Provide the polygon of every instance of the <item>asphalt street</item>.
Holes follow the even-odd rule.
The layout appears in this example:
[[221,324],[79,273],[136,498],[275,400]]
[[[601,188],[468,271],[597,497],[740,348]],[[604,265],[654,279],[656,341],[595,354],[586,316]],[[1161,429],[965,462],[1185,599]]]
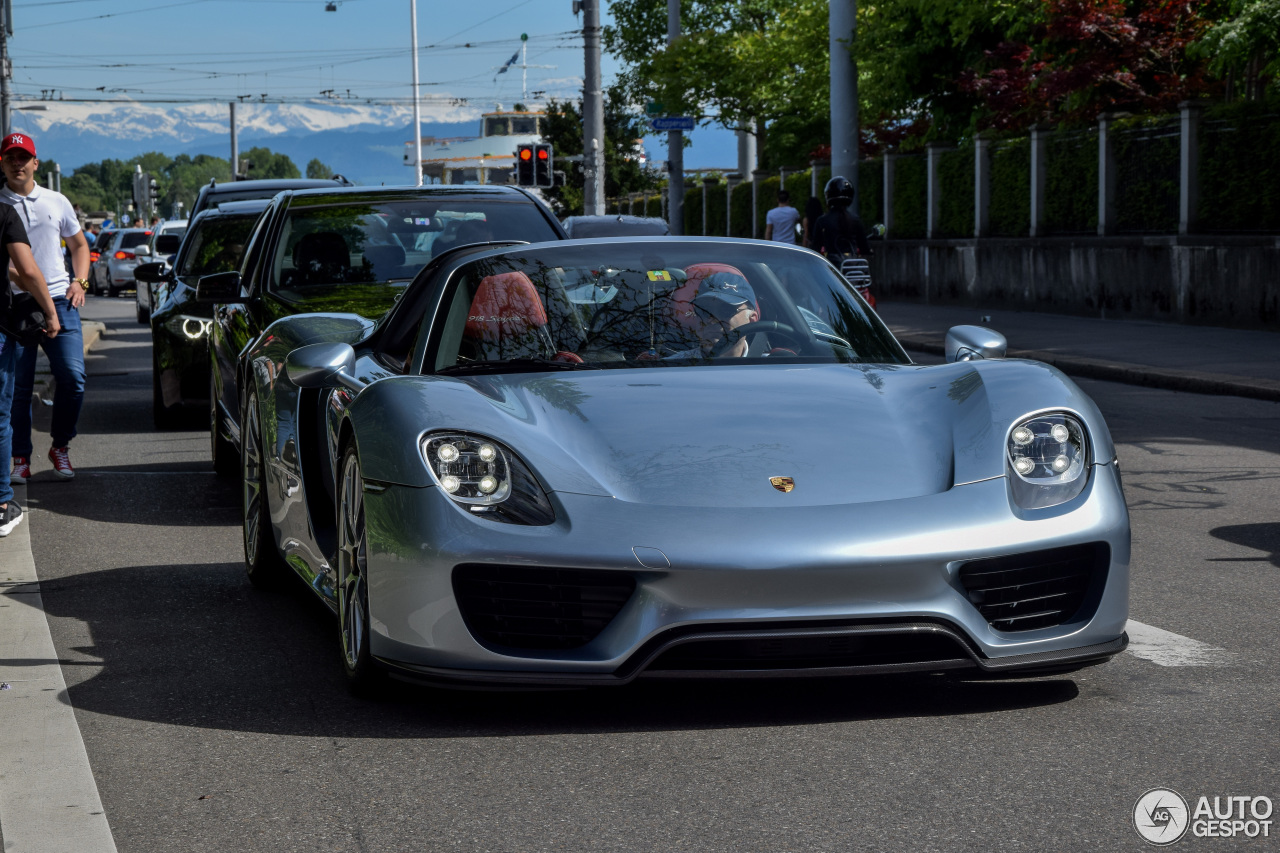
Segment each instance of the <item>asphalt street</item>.
[[[1132,824],[1133,805],[1150,788],[1169,787],[1188,798],[1263,795],[1280,801],[1279,648],[1273,636],[1280,565],[1280,403],[1079,380],[1104,411],[1117,441],[1134,530],[1131,618],[1213,650],[1194,665],[1166,665],[1131,652],[1073,675],[1002,682],[965,682],[925,676],[826,681],[659,683],[596,691],[457,692],[402,686],[378,703],[353,699],[342,683],[334,618],[301,587],[265,594],[247,584],[241,559],[239,493],[211,471],[206,430],[156,433],[151,426],[150,333],[134,322],[132,299],[94,298],[84,312],[108,326],[89,358],[89,393],[72,454],[76,480],[56,482],[38,436],[35,475],[27,490],[32,550],[54,645],[107,819],[118,851],[627,851],[1146,850]],[[1183,838],[1176,847],[1191,850],[1276,850],[1275,828],[1268,839]],[[851,433],[850,440],[874,453],[876,437]]]

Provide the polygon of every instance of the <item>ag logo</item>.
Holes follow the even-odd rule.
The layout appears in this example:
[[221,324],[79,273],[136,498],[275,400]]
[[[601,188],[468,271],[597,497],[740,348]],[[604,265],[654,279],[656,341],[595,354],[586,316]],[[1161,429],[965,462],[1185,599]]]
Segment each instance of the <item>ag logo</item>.
[[1157,846],[1164,846],[1172,844],[1180,840],[1186,832],[1189,825],[1189,812],[1186,802],[1181,795],[1169,789],[1157,788],[1148,791],[1138,800],[1134,808],[1133,821],[1136,829],[1143,839]]

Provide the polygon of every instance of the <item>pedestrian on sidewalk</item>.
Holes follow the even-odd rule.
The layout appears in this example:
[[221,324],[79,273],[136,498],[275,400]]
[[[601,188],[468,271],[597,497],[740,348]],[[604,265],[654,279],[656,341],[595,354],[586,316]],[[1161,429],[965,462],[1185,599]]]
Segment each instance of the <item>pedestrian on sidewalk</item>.
[[769,211],[766,216],[765,239],[794,245],[796,241],[796,227],[800,221],[800,214],[789,202],[789,193],[783,189],[779,189],[777,196],[777,206]]
[[[57,477],[70,480],[76,475],[69,458],[68,443],[74,438],[86,385],[80,307],[84,305],[90,252],[72,205],[63,194],[38,186],[34,177],[39,164],[34,141],[25,133],[13,133],[0,143],[0,170],[4,172],[5,186],[0,191],[0,201],[11,207],[24,225],[32,253],[46,283],[62,334],[42,338],[39,343],[46,353],[56,385],[52,415],[50,458]],[[10,482],[24,484],[31,475],[30,460],[33,451],[31,407],[38,345],[19,346],[11,412],[13,469]],[[69,276],[60,247],[64,239],[70,251],[72,272]]]
[[[11,264],[15,273],[13,277],[19,288],[31,294],[46,314],[46,335],[51,339],[56,337],[60,329],[58,315],[32,251],[22,220],[12,207],[0,204],[0,268],[9,269]],[[0,459],[9,458],[11,452],[12,432],[10,416],[18,362],[18,340],[0,328]],[[8,536],[23,518],[23,512],[15,497],[9,479],[0,477],[0,537]],[[0,305],[7,307],[10,299],[2,299]]]

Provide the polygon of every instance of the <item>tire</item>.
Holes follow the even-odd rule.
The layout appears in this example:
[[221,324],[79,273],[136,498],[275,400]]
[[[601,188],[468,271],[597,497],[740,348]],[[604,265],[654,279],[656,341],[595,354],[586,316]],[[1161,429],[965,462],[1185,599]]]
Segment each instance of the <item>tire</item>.
[[212,371],[210,377],[210,416],[209,420],[211,457],[216,476],[228,480],[241,474],[240,457],[234,445],[221,434]]
[[152,380],[153,388],[153,422],[156,430],[172,430],[178,426],[179,417],[177,413],[169,409],[164,405],[160,379],[160,372],[158,364],[158,359],[154,351],[154,342],[153,351],[152,366],[153,376]]
[[365,514],[363,482],[358,455],[353,444],[348,443],[342,457],[337,506],[337,528],[336,591],[338,600],[339,646],[343,668],[351,694],[364,698],[375,698],[386,687],[386,674],[371,656],[369,649],[369,615],[367,568],[367,528]]
[[249,398],[243,420],[241,466],[242,488],[242,527],[246,569],[249,580],[255,586],[262,589],[278,589],[286,575],[287,567],[276,548],[272,532],[267,485],[267,468],[256,395]]
[[150,317],[150,313],[149,309],[143,307],[136,297],[135,298],[136,319],[139,324],[148,324]]

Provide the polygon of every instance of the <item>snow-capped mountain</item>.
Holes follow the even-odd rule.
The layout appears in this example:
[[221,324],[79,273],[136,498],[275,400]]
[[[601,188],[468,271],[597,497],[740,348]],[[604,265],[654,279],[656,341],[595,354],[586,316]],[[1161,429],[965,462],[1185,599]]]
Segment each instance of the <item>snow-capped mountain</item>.
[[[152,150],[171,155],[208,153],[227,158],[230,154],[229,105],[221,104],[166,105],[132,102],[110,103],[47,101],[18,103],[11,119],[14,130],[25,130],[36,139],[42,158],[57,160],[66,175],[79,165],[109,158],[127,159]],[[300,104],[242,103],[236,105],[237,138],[242,151],[259,144],[289,155],[302,170],[313,156],[359,183],[397,183],[409,180],[402,163],[404,143],[412,138],[412,108],[407,106],[359,104],[330,99]],[[422,131],[425,136],[478,135],[481,107],[424,105]]]

